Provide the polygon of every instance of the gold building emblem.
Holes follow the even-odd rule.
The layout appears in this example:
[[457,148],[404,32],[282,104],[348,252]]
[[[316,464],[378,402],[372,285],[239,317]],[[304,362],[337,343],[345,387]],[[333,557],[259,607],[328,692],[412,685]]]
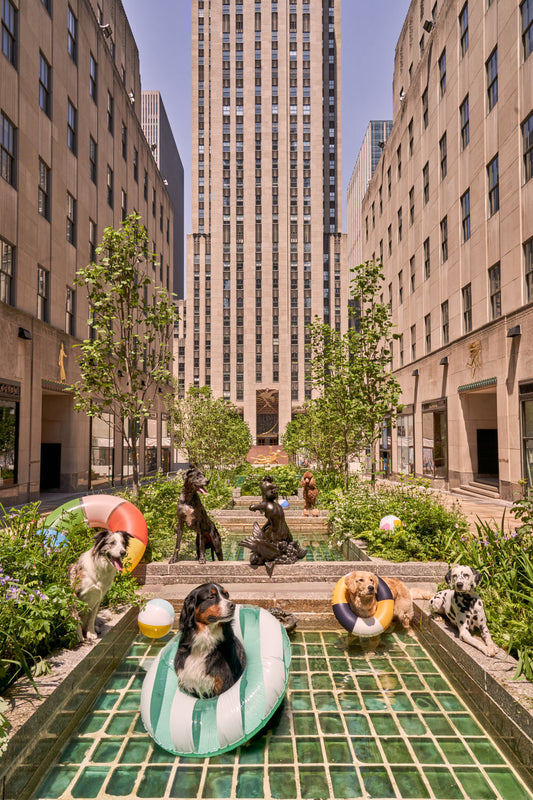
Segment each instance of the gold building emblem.
[[474,379],[477,370],[481,365],[481,343],[478,339],[477,341],[470,342],[468,346],[468,350],[470,355],[467,365],[471,370],[472,379]]

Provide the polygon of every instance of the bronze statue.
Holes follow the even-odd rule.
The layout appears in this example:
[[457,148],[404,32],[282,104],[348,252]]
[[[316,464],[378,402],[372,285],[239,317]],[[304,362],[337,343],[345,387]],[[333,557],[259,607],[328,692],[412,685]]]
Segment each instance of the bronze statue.
[[285,520],[284,511],[278,501],[278,489],[270,475],[266,475],[261,481],[262,502],[249,505],[250,511],[262,511],[268,519],[262,527],[255,521],[252,535],[240,542],[241,545],[247,547],[252,551],[250,557],[250,565],[254,568],[264,565],[270,578],[276,564],[285,563],[293,563],[305,556],[307,548],[301,548],[299,544],[294,540]]

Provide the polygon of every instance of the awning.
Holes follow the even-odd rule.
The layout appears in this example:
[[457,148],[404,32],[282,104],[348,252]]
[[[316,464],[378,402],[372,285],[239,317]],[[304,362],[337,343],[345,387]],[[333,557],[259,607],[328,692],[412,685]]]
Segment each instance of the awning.
[[458,387],[458,392],[475,391],[475,390],[498,384],[497,383],[497,377],[493,377],[487,379],[463,385]]

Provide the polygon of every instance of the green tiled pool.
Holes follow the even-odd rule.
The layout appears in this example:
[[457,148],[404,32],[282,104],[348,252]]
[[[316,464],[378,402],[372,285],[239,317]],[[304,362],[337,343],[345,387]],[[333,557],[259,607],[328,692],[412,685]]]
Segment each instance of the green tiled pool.
[[[327,537],[322,533],[311,534],[295,534],[293,538],[297,539],[302,547],[307,547],[307,552],[304,560],[311,561],[340,561],[345,559],[340,549],[334,545],[329,545]],[[239,542],[249,534],[230,534],[223,537],[223,554],[224,560],[231,561],[248,561],[251,551],[247,548],[240,546]],[[192,553],[183,557],[183,560],[196,560],[196,555]]]
[[418,641],[399,632],[384,635],[385,646],[372,656],[356,646],[346,650],[346,639],[331,631],[306,631],[293,633],[291,674],[286,700],[267,728],[246,745],[214,759],[175,758],[156,745],[144,731],[139,712],[140,690],[147,667],[168,638],[154,642],[139,635],[35,794],[34,800],[106,798],[266,798],[307,799],[398,798],[452,800],[533,800],[530,793],[498,747],[453,690],[450,684]]

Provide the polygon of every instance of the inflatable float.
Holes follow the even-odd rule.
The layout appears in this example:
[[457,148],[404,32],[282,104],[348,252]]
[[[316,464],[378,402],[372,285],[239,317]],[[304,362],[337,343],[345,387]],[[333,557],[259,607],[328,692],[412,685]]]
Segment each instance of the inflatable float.
[[358,617],[351,608],[348,601],[348,593],[343,576],[339,580],[334,589],[332,597],[332,608],[337,620],[349,633],[364,637],[375,636],[384,632],[392,621],[394,609],[394,602],[391,590],[382,578],[378,578],[377,605],[377,610],[374,616],[367,618]]
[[141,694],[141,717],[146,730],[158,745],[174,755],[200,758],[219,755],[246,742],[268,722],[283,700],[287,687],[291,654],[290,643],[284,628],[274,616],[264,609],[250,606],[237,605],[232,623],[235,635],[243,642],[246,654],[246,665],[242,675],[234,685],[220,695],[212,698],[198,699],[184,692],[179,688],[174,667],[174,657],[179,644],[179,632],[163,649],[151,665],[144,679]]
[[124,572],[132,571],[138,564],[144,553],[148,540],[148,530],[144,516],[138,508],[123,498],[111,495],[95,494],[72,500],[60,506],[48,515],[44,521],[44,527],[56,544],[64,538],[63,531],[68,531],[69,527],[77,523],[84,523],[93,528],[106,528],[112,531],[125,531],[131,535],[125,560],[127,564]]

